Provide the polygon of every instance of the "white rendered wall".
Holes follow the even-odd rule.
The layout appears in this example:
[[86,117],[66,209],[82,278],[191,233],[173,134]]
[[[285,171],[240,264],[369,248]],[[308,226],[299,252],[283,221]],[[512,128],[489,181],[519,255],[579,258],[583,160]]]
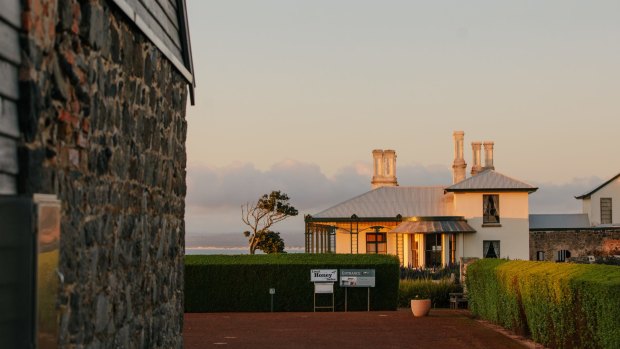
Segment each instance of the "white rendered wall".
[[[528,194],[524,192],[490,192],[488,193],[455,193],[454,198],[455,215],[464,216],[470,226],[475,229],[476,233],[460,234],[463,236],[461,245],[461,237],[457,237],[457,247],[456,256],[461,257],[483,257],[483,240],[500,240],[500,258],[529,260],[529,227]],[[483,226],[483,194],[499,194],[500,226]]]
[[584,213],[588,213],[591,225],[597,225],[601,224],[600,199],[603,198],[612,198],[612,224],[620,224],[620,176],[613,181],[593,194],[591,196],[590,200],[583,200]]

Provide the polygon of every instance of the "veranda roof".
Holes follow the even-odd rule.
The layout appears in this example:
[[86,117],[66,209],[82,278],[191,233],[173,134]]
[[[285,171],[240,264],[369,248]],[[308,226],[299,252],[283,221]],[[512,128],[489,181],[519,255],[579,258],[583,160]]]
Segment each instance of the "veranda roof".
[[422,234],[445,233],[472,233],[477,232],[463,219],[453,219],[457,217],[446,217],[444,218],[437,218],[437,220],[428,220],[404,221],[391,231],[389,233],[411,233]]

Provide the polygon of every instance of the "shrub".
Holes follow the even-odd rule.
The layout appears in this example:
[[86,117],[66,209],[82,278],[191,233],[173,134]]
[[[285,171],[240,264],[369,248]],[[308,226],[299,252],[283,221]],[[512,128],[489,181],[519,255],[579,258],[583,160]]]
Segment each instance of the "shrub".
[[[370,289],[370,310],[396,310],[398,298],[399,262],[397,257],[382,255],[312,254],[274,254],[270,255],[197,255],[185,256],[185,311],[190,312],[246,311],[270,311],[270,299],[269,288],[275,288],[274,311],[313,311],[314,287],[310,280],[310,269],[376,269],[376,287]],[[347,290],[348,310],[366,310],[367,288],[351,288]],[[335,310],[344,310],[344,290],[335,283]],[[331,295],[319,294],[317,298],[318,305],[331,304]]]
[[469,294],[469,306],[474,314],[525,335],[531,335],[534,340],[550,348],[616,348],[620,342],[620,318],[617,313],[620,308],[620,268],[613,266],[521,261],[511,261],[486,259],[475,262],[468,267],[466,281]]
[[460,271],[460,267],[458,263],[454,265],[434,269],[426,268],[422,269],[416,268],[410,268],[400,267],[400,275],[401,279],[428,279],[439,280],[447,278],[450,278],[453,273],[455,276],[455,280],[459,280]]
[[410,300],[415,298],[417,295],[420,298],[430,298],[433,307],[449,307],[449,293],[462,292],[462,286],[450,281],[449,279],[436,280],[426,279],[410,279],[408,280],[400,280],[399,287],[399,307],[410,307]]

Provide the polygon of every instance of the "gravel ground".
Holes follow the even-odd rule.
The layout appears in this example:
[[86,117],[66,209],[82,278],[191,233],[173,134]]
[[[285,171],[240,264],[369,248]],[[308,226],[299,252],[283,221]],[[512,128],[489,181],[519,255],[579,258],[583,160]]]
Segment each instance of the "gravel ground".
[[186,313],[184,320],[184,332],[185,348],[190,349],[222,347],[229,348],[333,348],[341,349],[354,348],[430,348],[435,349],[448,348],[452,349],[487,348],[541,348],[533,343],[472,318],[466,310],[433,309],[427,318],[414,318],[408,308],[391,312],[372,312],[268,313]]

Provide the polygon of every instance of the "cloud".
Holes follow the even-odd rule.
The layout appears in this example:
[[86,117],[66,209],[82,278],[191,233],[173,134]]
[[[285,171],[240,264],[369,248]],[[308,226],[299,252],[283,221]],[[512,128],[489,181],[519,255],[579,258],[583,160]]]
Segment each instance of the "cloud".
[[538,191],[530,195],[530,213],[542,214],[547,213],[580,213],[582,210],[582,201],[575,199],[575,196],[583,194],[595,188],[604,182],[604,180],[594,176],[585,178],[575,178],[568,183],[560,184],[556,184],[548,182],[542,183],[538,183],[531,181],[530,183],[538,187]]
[[[315,213],[370,190],[370,182],[372,175],[372,166],[363,162],[353,163],[342,167],[333,177],[325,176],[318,165],[288,160],[273,165],[269,170],[261,171],[250,163],[236,163],[222,167],[189,167],[187,180],[188,186],[186,218],[186,229],[190,235],[202,234],[239,233],[247,229],[240,220],[240,208],[243,203],[256,201],[260,195],[276,190],[280,190],[288,194],[291,202],[300,212],[299,216],[283,221],[275,228],[283,233],[292,232],[302,235],[304,230],[303,215]],[[435,185],[449,183],[451,176],[449,168],[440,166],[405,165],[398,166],[397,174],[402,185]]]
[[[288,194],[291,202],[300,212],[299,216],[291,218],[273,227],[294,244],[299,245],[303,235],[304,228],[303,215],[315,213],[370,190],[372,171],[370,164],[362,162],[345,165],[333,176],[327,177],[316,164],[288,160],[275,164],[267,170],[260,170],[250,163],[237,163],[222,167],[193,167],[188,169],[188,188],[186,218],[186,228],[189,236],[197,236],[208,237],[206,244],[217,244],[217,240],[223,240],[214,235],[230,234],[243,246],[246,242],[241,233],[248,228],[242,223],[240,208],[243,203],[256,201],[258,197],[273,190],[280,190]],[[581,211],[581,202],[573,196],[585,193],[603,182],[599,177],[576,178],[567,183],[561,184],[529,181],[540,189],[530,196],[530,213],[573,213]],[[451,184],[451,169],[446,166],[425,166],[417,164],[399,164],[397,174],[400,185],[417,185],[421,186]]]
[[256,201],[259,196],[274,190],[280,190],[288,194],[291,199],[291,203],[299,209],[303,209],[320,206],[338,199],[369,189],[369,179],[354,165],[343,168],[334,178],[329,178],[323,174],[318,165],[289,160],[274,165],[266,171],[259,170],[251,163],[235,164],[220,168],[208,167],[199,167],[188,170],[188,190],[187,201],[188,205],[216,209],[239,208],[243,203]]
[[[250,163],[237,163],[223,167],[196,167],[188,169],[188,187],[187,204],[191,206],[199,206],[212,209],[239,208],[243,203],[255,201],[259,196],[272,190],[280,190],[288,194],[293,204],[300,209],[315,208],[334,204],[369,190],[372,173],[371,167],[364,163],[354,163],[343,167],[331,178],[322,173],[319,165],[288,160],[273,165],[270,169],[263,172]],[[440,166],[403,165],[398,167],[398,175],[402,185],[436,185],[449,183],[451,175],[448,168]]]

